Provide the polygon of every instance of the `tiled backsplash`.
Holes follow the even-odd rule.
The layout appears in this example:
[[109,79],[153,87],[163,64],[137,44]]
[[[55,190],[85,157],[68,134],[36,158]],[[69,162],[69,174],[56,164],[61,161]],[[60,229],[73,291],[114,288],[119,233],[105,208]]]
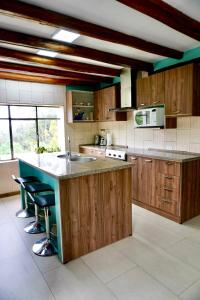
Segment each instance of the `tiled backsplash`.
[[94,139],[94,135],[99,132],[102,128],[111,130],[113,139],[113,144],[118,145],[126,145],[130,147],[143,148],[147,148],[151,147],[172,150],[181,150],[195,152],[200,153],[200,117],[179,117],[177,129],[153,129],[149,128],[145,129],[134,129],[133,121],[130,112],[129,115],[129,120],[120,122],[105,122],[82,124],[79,123],[75,124],[68,125],[66,131],[67,131],[66,135],[70,135],[72,142],[72,148],[74,151],[78,151],[78,145],[81,144],[93,143]]
[[147,148],[151,147],[156,148],[172,150],[181,150],[195,152],[200,153],[200,117],[179,117],[177,121],[177,129],[153,129],[149,128],[145,129],[134,129],[133,122],[131,119],[125,122],[109,122],[99,123],[99,128],[111,129],[113,136],[113,143],[119,145],[126,145],[130,147],[143,148]]

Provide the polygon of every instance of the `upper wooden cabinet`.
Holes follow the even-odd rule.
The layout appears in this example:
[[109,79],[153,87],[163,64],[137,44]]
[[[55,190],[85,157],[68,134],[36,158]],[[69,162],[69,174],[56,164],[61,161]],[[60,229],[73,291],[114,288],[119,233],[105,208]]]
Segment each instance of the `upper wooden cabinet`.
[[198,73],[198,69],[199,69],[198,65],[194,64],[190,64],[169,70],[164,72],[165,76],[165,95],[166,115],[200,115],[199,105],[196,105],[199,100],[196,96],[197,96],[195,91],[196,89],[200,90],[200,87],[197,87]]
[[164,103],[164,78],[164,74],[162,73],[157,73],[157,74],[137,80],[136,87],[137,103],[137,107],[144,106],[146,106],[160,103]]
[[189,115],[198,116],[200,115],[200,68],[199,64],[190,63],[186,65],[152,75],[148,77],[137,80],[137,106],[147,105],[151,105],[159,103],[165,103],[166,115],[169,116]]
[[94,94],[94,120],[99,121],[122,121],[126,120],[126,113],[124,112],[109,112],[110,107],[111,108],[120,107],[120,85],[117,85],[95,91]]

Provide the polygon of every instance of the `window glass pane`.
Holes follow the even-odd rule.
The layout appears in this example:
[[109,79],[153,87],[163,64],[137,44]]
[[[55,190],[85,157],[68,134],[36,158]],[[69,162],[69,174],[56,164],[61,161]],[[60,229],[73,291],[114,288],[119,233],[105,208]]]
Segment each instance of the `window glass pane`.
[[61,108],[57,107],[38,107],[38,118],[60,118],[61,110]]
[[38,120],[39,139],[39,143],[40,147],[44,147],[49,151],[55,152],[56,151],[60,151],[60,142],[61,138],[59,132],[60,120]]
[[37,147],[36,132],[36,122],[33,120],[12,120],[12,125],[13,141],[14,155],[16,158],[17,154],[23,153],[34,152]]
[[34,107],[15,106],[11,106],[10,108],[11,112],[11,118],[28,118],[26,119],[32,118],[36,118],[36,108]]
[[0,118],[8,118],[8,106],[1,106],[0,104]]
[[0,160],[12,159],[11,158],[10,143],[9,126],[9,121],[7,120],[0,120]]

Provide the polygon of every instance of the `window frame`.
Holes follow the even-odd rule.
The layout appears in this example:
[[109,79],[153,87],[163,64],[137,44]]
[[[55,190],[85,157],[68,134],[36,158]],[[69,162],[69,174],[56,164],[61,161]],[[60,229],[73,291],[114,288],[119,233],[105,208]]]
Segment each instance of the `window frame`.
[[[1,118],[0,116],[0,120],[8,120],[9,124],[9,133],[10,145],[11,159],[0,159],[0,162],[7,161],[16,160],[16,157],[14,157],[13,137],[12,126],[12,120],[26,121],[29,120],[35,121],[36,127],[36,141],[37,147],[40,147],[39,134],[39,130],[38,121],[41,120],[61,120],[61,118],[54,117],[53,119],[52,117],[44,118],[38,117],[38,108],[43,107],[55,108],[59,108],[61,106],[45,105],[27,105],[9,104],[5,104],[1,103],[0,106],[7,106],[8,110],[8,117],[6,118]],[[11,109],[9,109],[13,106],[26,107],[31,107],[35,108],[36,114],[35,113],[35,118],[12,118],[11,115]]]

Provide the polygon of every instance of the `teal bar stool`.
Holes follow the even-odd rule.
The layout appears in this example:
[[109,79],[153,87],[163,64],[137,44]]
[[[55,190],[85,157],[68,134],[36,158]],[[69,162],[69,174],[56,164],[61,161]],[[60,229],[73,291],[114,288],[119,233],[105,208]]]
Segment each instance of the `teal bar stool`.
[[28,183],[38,182],[40,181],[36,178],[38,177],[31,176],[21,177],[17,177],[14,175],[12,175],[13,180],[17,183],[21,185],[21,186],[24,190],[24,204],[25,208],[23,210],[23,208],[16,212],[16,217],[21,218],[27,218],[32,217],[34,216],[32,212],[29,211],[27,197],[27,193],[24,185]]
[[45,218],[46,236],[46,237],[35,242],[35,243],[32,248],[33,252],[37,255],[46,257],[47,256],[51,256],[55,254],[56,254],[56,250],[52,242],[50,235],[49,217],[50,213],[50,207],[55,206],[55,195],[53,194],[45,194],[43,195],[39,195],[33,196],[35,195],[30,195],[30,196],[35,204],[41,208],[44,209]]
[[40,233],[45,232],[45,229],[43,228],[39,218],[38,210],[38,206],[36,202],[35,204],[34,198],[35,200],[34,195],[35,197],[38,193],[47,192],[52,192],[53,190],[50,185],[43,183],[39,183],[35,182],[37,183],[29,183],[25,184],[25,190],[28,194],[34,205],[35,209],[35,221],[31,222],[25,226],[24,231],[27,233],[32,234],[36,234]]

